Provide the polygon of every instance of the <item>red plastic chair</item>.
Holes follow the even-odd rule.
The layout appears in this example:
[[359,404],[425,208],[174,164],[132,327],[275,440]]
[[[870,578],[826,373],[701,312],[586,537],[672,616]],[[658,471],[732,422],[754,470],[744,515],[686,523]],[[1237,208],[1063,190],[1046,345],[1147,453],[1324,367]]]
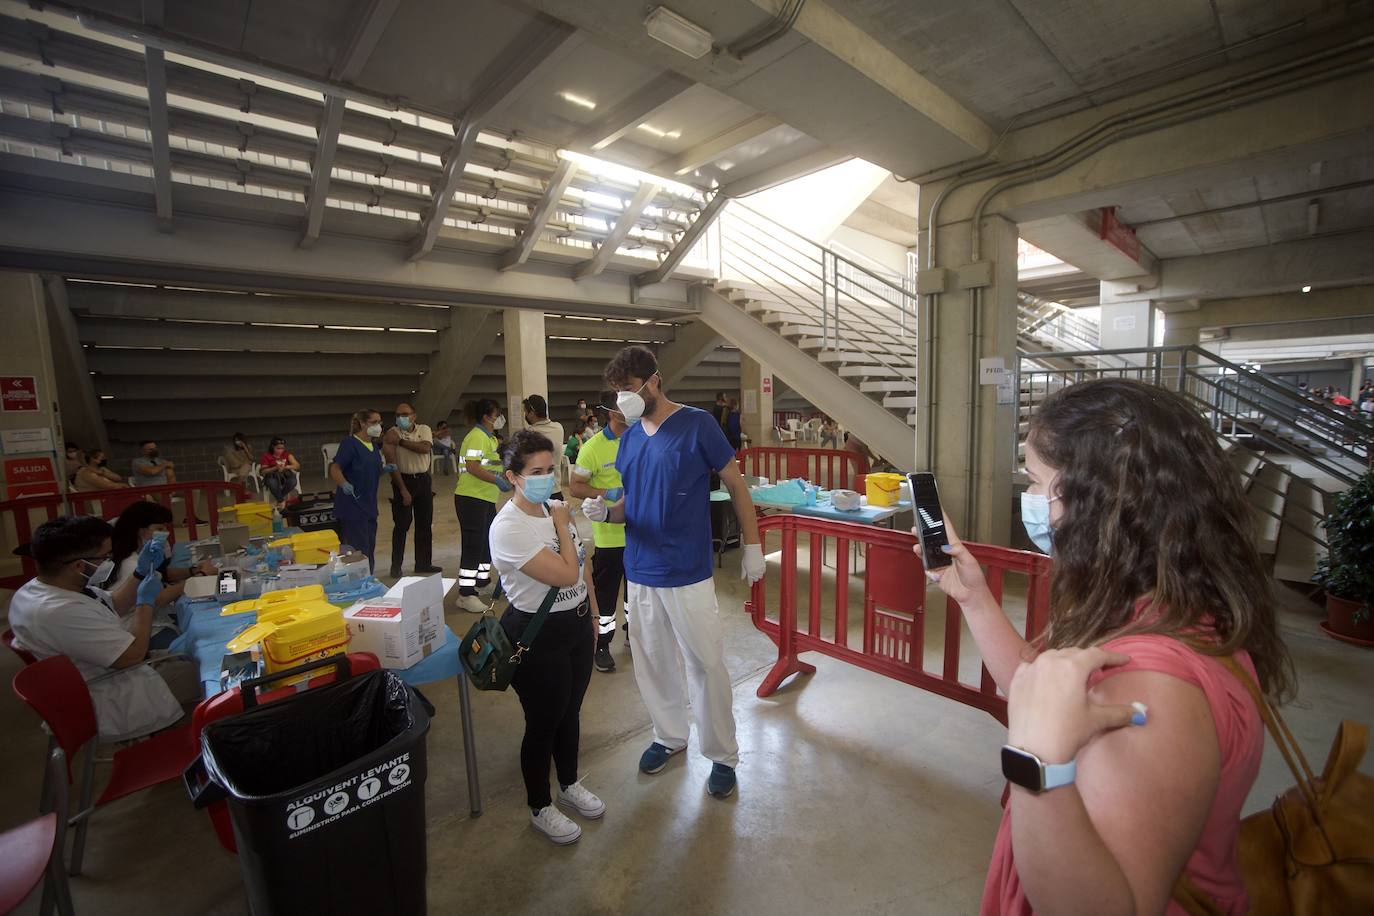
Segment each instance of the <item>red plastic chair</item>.
[[48,784],[55,789],[50,805],[45,794],[44,812],[39,818],[0,834],[0,913],[9,913],[20,905],[40,882],[45,882],[39,914],[47,916],[54,903],[62,916],[72,916],[73,908],[62,858],[67,824],[67,787],[62,775],[66,767],[65,757],[60,749],[53,749],[48,759]]
[[84,746],[86,751],[78,812],[71,819],[76,825],[70,874],[80,875],[86,832],[90,816],[97,808],[123,797],[180,777],[197,753],[190,726],[165,731],[114,752],[108,783],[92,805],[96,745],[99,741],[95,711],[87,685],[75,665],[66,656],[52,656],[30,665],[16,674],[12,684],[15,694],[38,713],[47,725],[56,743],[66,755],[66,784],[71,782],[71,761]]
[[37,660],[36,656],[26,650],[19,647],[15,644],[15,635],[12,629],[6,629],[0,635],[0,641],[8,648],[18,656],[25,666],[34,664]]
[[[289,698],[298,692],[294,685],[260,693],[255,693],[255,685],[276,678],[293,676],[293,671],[285,671],[246,683],[252,699],[245,703],[241,687],[234,687],[201,701],[193,712],[191,730],[198,754],[201,734],[206,726],[215,721],[242,712],[247,707]],[[380,662],[374,653],[358,652],[330,658],[311,664],[322,668],[332,666],[334,670],[311,678],[303,689],[312,689],[332,683],[341,675],[346,678],[380,669]],[[226,801],[218,801],[205,807],[222,847],[232,853],[238,852]],[[194,788],[188,779],[188,792],[194,792]],[[341,659],[346,661],[346,668],[340,663]]]

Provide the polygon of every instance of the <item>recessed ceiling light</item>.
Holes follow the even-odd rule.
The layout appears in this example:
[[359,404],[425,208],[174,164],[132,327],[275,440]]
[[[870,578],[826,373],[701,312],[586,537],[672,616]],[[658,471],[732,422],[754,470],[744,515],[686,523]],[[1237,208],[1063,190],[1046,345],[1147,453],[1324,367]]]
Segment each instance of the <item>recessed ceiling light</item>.
[[642,130],[656,137],[664,139],[675,139],[681,136],[680,131],[665,131],[645,123],[638,125],[638,129]]
[[711,51],[713,44],[713,37],[710,32],[663,6],[659,6],[648,15],[643,23],[649,36],[694,59],[699,59]]
[[571,92],[564,91],[558,93],[559,97],[572,104],[589,110],[593,110],[598,106],[594,101]]
[[1308,285],[1304,285],[1301,289],[1301,293],[1308,293],[1312,290],[1312,286]]

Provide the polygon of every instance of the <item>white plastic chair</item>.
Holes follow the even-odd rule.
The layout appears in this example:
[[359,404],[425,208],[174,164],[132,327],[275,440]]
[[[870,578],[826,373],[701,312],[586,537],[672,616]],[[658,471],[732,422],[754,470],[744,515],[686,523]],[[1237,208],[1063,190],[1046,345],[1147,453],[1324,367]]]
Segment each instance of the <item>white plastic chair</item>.
[[802,438],[804,441],[820,443],[820,432],[823,421],[819,418],[813,418],[805,422],[801,428],[802,434]]
[[789,428],[787,429],[775,426],[774,428],[774,434],[779,442],[797,442],[796,432]]
[[[244,478],[245,481],[252,481],[256,492],[261,493],[262,488],[258,465],[254,462],[250,467],[249,473]],[[224,456],[220,456],[215,460],[221,469],[224,481],[227,483],[235,481],[235,478],[227,466],[227,462]]]
[[802,426],[800,419],[796,418],[788,418],[787,423],[788,430],[791,434],[791,441],[797,441],[800,437]]
[[321,446],[324,464],[323,472],[326,480],[331,479],[329,473],[329,466],[333,461],[339,447],[336,442],[335,444],[325,444]]

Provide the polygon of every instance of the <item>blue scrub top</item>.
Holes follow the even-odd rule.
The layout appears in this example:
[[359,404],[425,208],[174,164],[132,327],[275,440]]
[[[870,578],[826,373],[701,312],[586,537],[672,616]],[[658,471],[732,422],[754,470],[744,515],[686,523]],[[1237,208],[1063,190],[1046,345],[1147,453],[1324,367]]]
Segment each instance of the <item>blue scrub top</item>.
[[370,450],[351,434],[340,443],[334,461],[341,469],[345,478],[355,488],[355,496],[350,496],[340,489],[335,490],[335,518],[376,518],[378,514],[377,494],[383,463],[380,446],[375,446]]
[[623,435],[615,463],[625,489],[626,577],[630,582],[653,587],[679,587],[693,584],[712,577],[710,502],[710,473],[726,468],[736,456],[714,416],[697,408],[683,407],[668,417],[652,437],[637,422]]

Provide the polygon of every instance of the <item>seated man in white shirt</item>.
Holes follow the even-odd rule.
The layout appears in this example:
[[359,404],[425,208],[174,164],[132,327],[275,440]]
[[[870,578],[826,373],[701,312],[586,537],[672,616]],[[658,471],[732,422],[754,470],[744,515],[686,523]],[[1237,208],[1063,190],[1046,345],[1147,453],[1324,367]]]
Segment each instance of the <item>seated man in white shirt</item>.
[[110,593],[89,584],[106,580],[112,569],[111,525],[100,519],[89,517],[59,517],[38,527],[28,549],[38,568],[38,576],[21,587],[10,600],[9,619],[18,646],[41,658],[65,654],[88,682],[102,742],[112,742],[138,737],[176,724],[200,697],[199,668],[192,660],[179,656],[164,656],[154,665],[146,664],[154,607],[164,584],[156,568],[163,560],[164,549],[160,541],[149,541],[139,555],[137,574],[142,577],[127,621],[117,612]]

